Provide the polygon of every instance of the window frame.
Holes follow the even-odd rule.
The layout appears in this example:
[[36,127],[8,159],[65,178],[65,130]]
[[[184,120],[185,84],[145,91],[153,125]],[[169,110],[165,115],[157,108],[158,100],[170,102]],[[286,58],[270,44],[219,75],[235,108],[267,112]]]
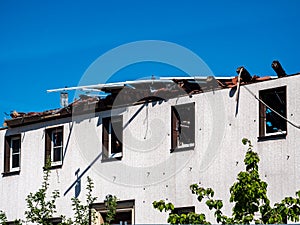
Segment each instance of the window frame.
[[[20,173],[21,167],[21,159],[22,145],[21,134],[17,134],[13,135],[5,136],[4,147],[4,169],[2,174],[3,176],[10,175],[16,175]],[[19,166],[17,167],[12,167],[13,163],[12,150],[12,141],[18,139],[20,143],[19,150]]]
[[[51,165],[55,166],[56,165],[61,165],[63,160],[63,131],[61,127],[57,129],[53,129],[51,133]],[[57,135],[57,133],[61,133],[61,145],[57,146],[55,146],[54,141],[54,136],[55,132]],[[55,151],[57,149],[61,149],[60,152],[60,159],[62,160],[54,161]]]
[[[10,149],[10,172],[20,171],[21,163],[21,137],[19,136],[12,136],[10,139],[10,147],[9,145]],[[13,141],[16,141],[14,140],[19,140],[19,148],[18,146],[19,151],[17,153],[13,153]],[[13,167],[13,161],[14,155],[18,155],[19,164],[18,167]]]
[[[102,160],[116,159],[120,160],[123,156],[123,115],[120,115],[116,116],[106,117],[102,118]],[[118,142],[118,146],[113,144],[113,143],[117,144]]]
[[[55,168],[60,167],[63,165],[63,161],[64,141],[64,127],[62,126],[58,126],[56,127],[46,128],[45,131],[45,137],[46,135],[45,142],[45,165],[47,165],[47,161],[50,159],[51,164],[51,168]],[[59,146],[54,146],[54,133],[61,133],[61,145]],[[61,149],[60,156],[61,160],[57,161],[53,161],[54,159],[54,152],[55,148],[59,148]]]
[[[282,131],[268,132],[267,131],[267,117],[266,112],[268,108],[271,112],[273,112],[269,108],[260,101],[259,104],[259,133],[258,140],[262,140],[278,138],[285,138],[287,134],[287,121],[283,121],[284,119],[280,118],[278,119],[282,120],[281,122],[284,129]],[[269,104],[264,99],[266,95],[269,95],[276,94],[276,92],[283,92],[284,97],[283,102],[284,107],[283,110],[284,113],[282,114],[275,109],[273,109],[282,115],[282,116],[286,118],[287,116],[287,87],[285,86],[280,86],[278,87],[261,90],[259,92],[259,99],[266,103],[270,108],[274,108],[274,106]],[[278,117],[280,116],[276,115],[274,115]]]
[[[116,215],[117,217],[117,213],[128,212],[132,213],[131,214],[131,223],[127,223],[130,224],[135,224],[135,201],[134,199],[132,200],[125,200],[117,201],[116,211]],[[105,220],[102,215],[104,214],[105,215],[108,211],[106,208],[105,203],[103,202],[101,203],[94,203],[90,205],[90,208],[100,214],[102,219]],[[90,219],[89,224],[92,224]],[[90,218],[93,218],[91,216],[90,214]],[[113,224],[113,220],[111,223]],[[115,219],[117,219],[116,216]],[[100,219],[99,217],[98,219]],[[125,224],[124,222],[123,224]]]
[[[171,106],[171,153],[176,151],[193,150],[195,147],[195,130],[196,132],[195,125],[196,121],[195,114],[195,102],[189,102],[191,103],[186,103],[178,105]],[[180,113],[180,110],[184,111],[188,108],[192,108],[191,115],[187,121],[184,120],[186,124],[179,125],[181,124],[180,115],[181,114],[182,117],[187,116],[182,113],[183,112]],[[193,136],[190,137],[191,141],[187,144],[182,143],[180,147],[180,141],[181,137],[183,138],[185,132],[189,132],[188,133]],[[188,125],[189,129],[185,129]],[[189,124],[187,123],[190,122]]]

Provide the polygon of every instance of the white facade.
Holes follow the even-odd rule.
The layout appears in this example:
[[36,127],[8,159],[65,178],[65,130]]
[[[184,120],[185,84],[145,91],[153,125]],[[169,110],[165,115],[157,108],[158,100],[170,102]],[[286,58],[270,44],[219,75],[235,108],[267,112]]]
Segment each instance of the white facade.
[[[246,87],[258,97],[260,90],[286,86],[286,101],[287,111],[286,115],[288,120],[300,125],[300,101],[299,97],[300,76],[291,76],[273,80],[241,86],[238,103],[235,95],[230,97],[230,89],[224,89],[194,95],[171,99],[166,101],[147,103],[90,114],[65,118],[6,129],[0,131],[0,146],[5,146],[5,136],[21,134],[21,155],[20,174],[0,177],[0,209],[7,213],[8,220],[12,221],[17,218],[23,218],[26,207],[25,197],[31,192],[35,192],[40,187],[42,182],[45,153],[45,130],[50,127],[63,126],[63,132],[64,158],[62,167],[51,170],[50,190],[58,189],[62,195],[57,201],[58,216],[62,214],[68,217],[72,216],[71,199],[75,194],[76,171],[80,170],[78,176],[82,175],[79,199],[85,200],[86,177],[90,176],[95,183],[94,196],[98,197],[97,202],[102,202],[107,194],[116,195],[119,200],[134,200],[134,222],[138,224],[155,223],[166,223],[168,213],[161,213],[152,206],[153,201],[162,199],[173,203],[175,207],[196,206],[196,212],[206,212],[210,221],[215,222],[213,215],[204,204],[198,202],[196,196],[191,194],[189,188],[190,184],[201,182],[204,187],[210,187],[214,189],[216,198],[222,198],[225,204],[224,208],[226,215],[230,214],[232,206],[229,202],[229,188],[235,182],[237,174],[244,169],[243,159],[247,148],[241,144],[242,138],[246,137],[251,140],[254,146],[254,150],[258,152],[261,160],[259,165],[261,178],[268,183],[268,194],[272,202],[276,202],[287,196],[294,196],[295,192],[300,189],[300,144],[300,129],[287,123],[287,135],[283,138],[275,138],[258,141],[259,131],[259,102],[244,88]],[[175,151],[171,153],[171,106],[195,102],[195,148],[191,150]],[[121,160],[102,161],[102,119],[113,115],[123,115],[123,156]],[[4,149],[0,153],[0,168],[4,169]]]

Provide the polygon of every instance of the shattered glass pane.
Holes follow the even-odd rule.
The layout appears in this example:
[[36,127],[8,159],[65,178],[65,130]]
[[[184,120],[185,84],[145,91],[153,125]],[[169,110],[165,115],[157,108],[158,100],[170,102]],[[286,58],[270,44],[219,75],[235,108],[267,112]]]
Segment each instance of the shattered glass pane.
[[[261,93],[261,97],[264,102],[267,106],[264,106],[265,110],[264,109],[265,115],[265,130],[266,134],[283,133],[285,133],[287,128],[286,120],[281,117],[286,117],[286,88],[284,87],[279,87],[281,88],[277,88],[269,90],[264,91]],[[280,115],[276,114],[279,113]]]
[[180,105],[173,108],[177,111],[178,120],[176,123],[176,128],[175,128],[178,134],[178,138],[177,143],[178,141],[178,147],[190,147],[194,146],[195,138],[195,111],[194,103]]

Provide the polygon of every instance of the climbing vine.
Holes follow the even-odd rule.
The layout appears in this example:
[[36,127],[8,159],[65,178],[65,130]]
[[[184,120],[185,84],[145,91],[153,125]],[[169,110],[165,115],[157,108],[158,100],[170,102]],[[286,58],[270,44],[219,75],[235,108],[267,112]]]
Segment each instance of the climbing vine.
[[107,195],[104,202],[105,202],[105,207],[107,211],[106,217],[105,219],[105,223],[103,224],[107,225],[111,223],[114,219],[116,214],[117,201],[117,197],[116,196],[108,195]]

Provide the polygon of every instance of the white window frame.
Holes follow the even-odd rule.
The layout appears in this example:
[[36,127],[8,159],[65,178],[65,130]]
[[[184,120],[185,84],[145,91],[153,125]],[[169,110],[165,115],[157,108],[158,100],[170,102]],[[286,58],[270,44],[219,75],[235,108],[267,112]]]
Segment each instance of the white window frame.
[[[62,165],[63,158],[63,142],[64,144],[63,135],[63,129],[61,128],[56,128],[58,129],[53,129],[51,132],[51,166]],[[56,133],[61,133],[62,135],[62,145],[60,146],[58,146],[54,147],[54,134]],[[61,160],[59,161],[54,161],[54,148],[61,148]]]
[[[10,143],[9,149],[10,147],[10,172],[20,171],[21,159],[21,141],[20,137],[11,137],[10,141],[9,145]],[[13,141],[16,141],[14,140],[19,140],[20,142],[19,150],[18,153],[14,153],[13,152],[12,145],[13,147]],[[17,155],[18,154],[19,156],[19,166],[17,167],[13,167],[13,155]]]
[[284,135],[288,133],[285,131],[280,131],[268,133],[265,131],[265,135],[266,137],[269,136],[280,135]]

